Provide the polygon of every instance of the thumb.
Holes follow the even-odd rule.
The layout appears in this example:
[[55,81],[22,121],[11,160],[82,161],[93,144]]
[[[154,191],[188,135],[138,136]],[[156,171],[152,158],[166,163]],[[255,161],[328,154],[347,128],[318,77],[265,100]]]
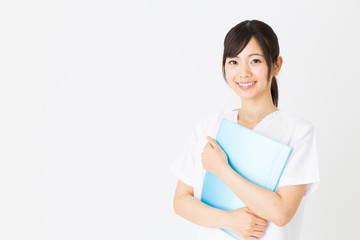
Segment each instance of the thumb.
[[214,139],[209,136],[207,136],[207,139],[210,145],[214,148],[216,148],[218,145],[215,139]]

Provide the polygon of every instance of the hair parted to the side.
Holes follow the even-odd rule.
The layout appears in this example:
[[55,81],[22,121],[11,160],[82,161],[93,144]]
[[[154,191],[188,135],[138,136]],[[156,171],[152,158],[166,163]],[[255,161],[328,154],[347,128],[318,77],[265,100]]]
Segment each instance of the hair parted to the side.
[[[235,26],[229,31],[225,37],[224,42],[224,48],[222,64],[222,68],[223,76],[226,82],[227,82],[225,71],[225,66],[226,58],[231,57],[235,57],[246,47],[252,36],[256,39],[262,50],[268,67],[268,81],[270,81],[271,68],[272,68],[277,60],[280,51],[277,37],[275,33],[271,27],[265,23],[261,21],[257,20],[245,20]],[[271,86],[271,93],[273,104],[277,107],[278,105],[278,91],[277,80],[275,76],[273,76]]]

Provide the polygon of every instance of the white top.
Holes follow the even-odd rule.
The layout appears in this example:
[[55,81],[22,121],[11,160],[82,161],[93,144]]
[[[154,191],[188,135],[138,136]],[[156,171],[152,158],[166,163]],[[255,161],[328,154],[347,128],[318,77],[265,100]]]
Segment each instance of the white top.
[[[253,131],[257,132],[290,146],[293,150],[288,160],[279,182],[278,187],[292,185],[307,184],[305,196],[307,196],[318,188],[320,178],[319,175],[316,136],[314,127],[311,123],[288,112],[283,111],[278,108],[278,110],[267,115],[261,122],[257,124]],[[237,123],[237,119],[238,109],[223,111],[217,115],[206,118],[199,121],[189,138],[182,152],[177,156],[170,169],[180,180],[194,188],[194,197],[201,200],[201,192],[205,171],[202,167],[201,158],[201,154],[207,142],[206,137],[207,135],[215,139],[223,117]],[[298,239],[304,204],[304,198],[294,218],[285,227],[280,227],[268,221],[267,229],[261,240],[294,240]],[[194,230],[193,239],[202,240],[234,240],[234,238],[219,229],[203,227],[194,224]]]

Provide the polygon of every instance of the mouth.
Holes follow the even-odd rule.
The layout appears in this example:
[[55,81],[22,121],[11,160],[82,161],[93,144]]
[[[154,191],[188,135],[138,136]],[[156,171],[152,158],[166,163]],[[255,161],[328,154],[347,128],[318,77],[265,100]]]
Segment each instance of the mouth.
[[236,82],[237,85],[242,89],[248,89],[254,86],[257,81],[253,81],[251,82]]

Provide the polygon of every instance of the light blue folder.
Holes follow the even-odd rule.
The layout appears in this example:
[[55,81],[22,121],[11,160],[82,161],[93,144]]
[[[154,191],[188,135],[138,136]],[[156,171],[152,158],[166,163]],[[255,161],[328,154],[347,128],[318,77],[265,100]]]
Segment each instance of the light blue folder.
[[[246,179],[264,188],[274,192],[275,191],[287,161],[292,151],[291,147],[273,139],[224,118],[221,123],[220,127],[217,134],[216,141],[228,156],[229,164],[236,172]],[[201,201],[213,207],[225,210],[234,210],[246,206],[218,177],[210,172],[206,171],[201,196]],[[241,238],[225,229],[221,229],[237,239],[241,240]]]

